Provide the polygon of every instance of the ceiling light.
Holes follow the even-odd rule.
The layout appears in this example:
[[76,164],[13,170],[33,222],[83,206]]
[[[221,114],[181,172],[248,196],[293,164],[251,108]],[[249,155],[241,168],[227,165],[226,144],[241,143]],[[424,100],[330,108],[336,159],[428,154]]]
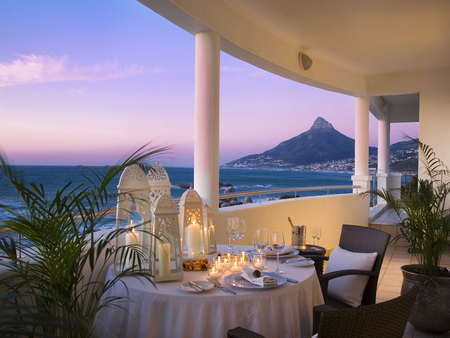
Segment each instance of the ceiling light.
[[298,56],[298,60],[300,68],[305,71],[309,70],[311,67],[313,62],[311,58],[301,52],[300,52]]

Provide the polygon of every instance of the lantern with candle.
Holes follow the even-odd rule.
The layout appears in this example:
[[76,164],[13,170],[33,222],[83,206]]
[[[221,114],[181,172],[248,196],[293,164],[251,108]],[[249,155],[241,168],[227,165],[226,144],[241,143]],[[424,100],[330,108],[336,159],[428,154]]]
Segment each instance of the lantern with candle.
[[[146,175],[142,169],[137,165],[133,165],[126,168],[123,172],[119,180],[117,205],[116,214],[116,229],[119,230],[121,221],[128,221],[128,231],[121,236],[118,236],[116,240],[116,248],[124,244],[129,246],[133,249],[139,249],[144,255],[145,259],[144,264],[145,268],[148,268],[148,259],[151,249],[150,236],[148,233],[150,229],[150,202],[148,192],[150,188]],[[130,250],[128,257],[118,257],[114,265],[114,271],[116,274],[122,271],[126,268],[132,267],[133,261]],[[138,214],[141,218],[141,222],[134,226],[131,220],[131,215],[133,204]]]
[[205,203],[203,206],[203,217],[205,224],[204,230],[205,242],[206,254],[211,254],[217,251],[217,248],[215,234],[215,229],[213,221],[214,215],[214,213],[211,207],[210,207]]
[[185,258],[193,259],[204,258],[207,252],[205,236],[205,227],[203,213],[203,204],[201,199],[197,192],[190,187],[182,196],[179,203],[180,217],[180,227],[182,238],[182,245]]
[[171,196],[164,192],[156,201],[153,211],[152,227],[154,234],[152,246],[155,250],[154,254],[151,256],[153,281],[156,282],[179,280],[183,280],[183,271],[182,262],[183,256],[180,237],[180,230],[178,222],[178,210]]

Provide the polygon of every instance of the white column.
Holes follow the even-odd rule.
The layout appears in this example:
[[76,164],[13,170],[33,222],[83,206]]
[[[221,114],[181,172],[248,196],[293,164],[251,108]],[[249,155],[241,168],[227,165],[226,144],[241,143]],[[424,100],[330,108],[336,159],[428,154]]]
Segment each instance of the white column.
[[218,212],[219,176],[219,117],[220,53],[220,36],[214,32],[200,32],[195,35],[196,48],[195,51],[195,112],[194,135],[194,187],[201,197],[203,202],[208,204],[214,212]]
[[368,164],[369,154],[369,97],[356,97],[355,100],[355,174],[352,179],[354,185],[359,185],[360,189],[354,189],[354,191],[359,193],[365,191],[370,190],[370,180]]
[[[390,144],[390,122],[385,120],[378,120],[378,159],[377,182],[377,189],[388,189],[389,162],[390,152],[389,148]],[[376,204],[386,204],[386,202],[382,199],[378,199]]]

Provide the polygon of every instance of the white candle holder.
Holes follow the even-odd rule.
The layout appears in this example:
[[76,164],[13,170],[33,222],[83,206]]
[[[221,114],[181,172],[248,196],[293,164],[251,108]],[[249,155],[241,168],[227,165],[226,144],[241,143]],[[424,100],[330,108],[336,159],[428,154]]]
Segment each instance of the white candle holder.
[[207,249],[206,244],[205,233],[207,233],[207,229],[205,230],[204,216],[203,209],[203,204],[201,199],[197,192],[190,187],[182,196],[179,203],[180,219],[180,230],[182,238],[183,256],[187,259],[192,259],[205,258]]
[[[148,193],[150,187],[144,171],[137,165],[133,165],[126,168],[123,172],[119,180],[117,205],[116,214],[116,230],[119,230],[121,221],[128,219],[130,228],[131,222],[130,217],[133,203],[136,207],[136,210],[142,219],[141,223],[136,225],[136,229],[134,233],[128,232],[116,238],[116,248],[124,244],[131,244],[141,246],[147,258],[149,257],[151,250],[150,234],[146,233],[150,230],[150,212],[151,206]],[[129,257],[122,261],[119,256],[114,263],[114,273],[118,274],[130,265]],[[148,270],[148,259],[143,261],[144,265],[143,268]]]
[[216,239],[215,234],[215,227],[213,222],[214,214],[214,213],[211,207],[210,207],[205,203],[203,206],[203,217],[205,224],[204,230],[205,232],[204,237],[205,235],[205,242],[206,254],[211,254],[217,251]]
[[150,188],[149,193],[149,197],[152,207],[151,211],[153,215],[153,210],[157,199],[165,193],[171,197],[171,183],[168,175],[166,171],[162,165],[157,161],[154,166],[148,171],[147,176],[148,181]]
[[155,250],[151,257],[152,265],[151,273],[152,273],[154,282],[159,282],[177,280],[183,280],[183,269],[182,265],[183,255],[180,237],[180,230],[178,222],[178,210],[171,196],[164,192],[157,200],[153,212],[152,229],[154,233],[152,246]]

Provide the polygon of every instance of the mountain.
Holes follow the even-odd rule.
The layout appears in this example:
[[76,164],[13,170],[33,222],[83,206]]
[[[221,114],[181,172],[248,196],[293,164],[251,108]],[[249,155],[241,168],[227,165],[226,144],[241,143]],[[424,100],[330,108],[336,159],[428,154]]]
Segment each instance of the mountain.
[[[354,157],[355,141],[336,130],[331,124],[321,117],[318,117],[309,130],[281,143],[275,147],[262,153],[250,155],[230,162],[222,166],[225,167],[270,167],[291,166],[308,165],[308,164],[349,159]],[[376,154],[376,147],[370,147],[369,154]]]

